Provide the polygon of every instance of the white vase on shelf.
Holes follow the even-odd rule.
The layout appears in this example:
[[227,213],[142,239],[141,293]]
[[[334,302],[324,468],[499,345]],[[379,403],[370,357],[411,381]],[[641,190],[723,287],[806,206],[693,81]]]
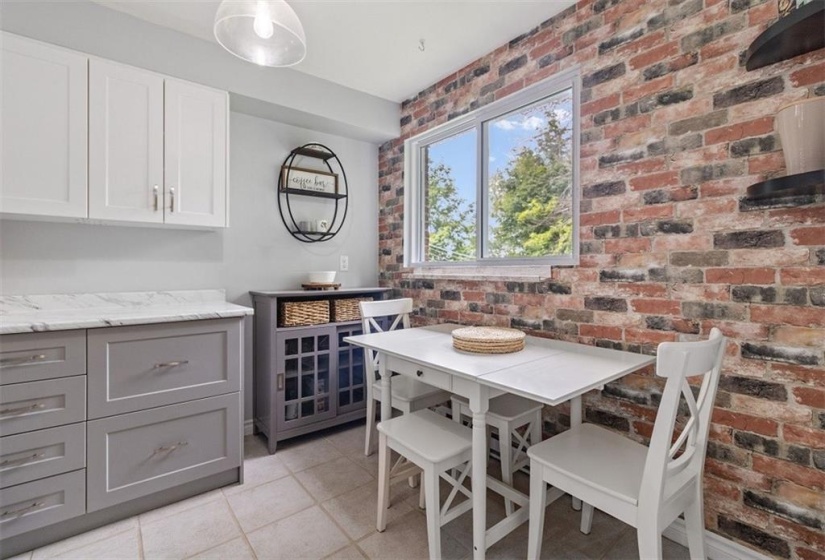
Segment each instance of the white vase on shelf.
[[775,119],[775,127],[780,136],[788,175],[798,174],[825,168],[825,97],[818,97],[794,102],[781,108],[777,113]]

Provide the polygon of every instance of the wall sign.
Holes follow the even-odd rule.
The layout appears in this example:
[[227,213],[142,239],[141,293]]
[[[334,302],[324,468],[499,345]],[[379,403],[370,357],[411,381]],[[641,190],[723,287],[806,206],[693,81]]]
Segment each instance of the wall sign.
[[282,190],[287,189],[333,194],[338,194],[338,175],[320,171],[302,168],[286,166],[282,166],[281,170],[282,176],[280,183]]

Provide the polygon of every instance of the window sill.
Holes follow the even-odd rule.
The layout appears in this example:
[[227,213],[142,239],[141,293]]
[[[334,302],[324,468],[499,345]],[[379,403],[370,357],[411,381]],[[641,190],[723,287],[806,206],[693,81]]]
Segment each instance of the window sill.
[[551,265],[546,264],[542,265],[483,266],[457,266],[441,267],[437,266],[415,267],[403,275],[405,279],[434,279],[480,281],[532,281],[537,282],[549,279],[551,274]]

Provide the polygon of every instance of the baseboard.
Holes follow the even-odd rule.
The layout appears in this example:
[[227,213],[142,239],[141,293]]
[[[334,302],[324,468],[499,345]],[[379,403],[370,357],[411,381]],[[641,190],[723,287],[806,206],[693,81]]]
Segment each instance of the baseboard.
[[[705,539],[708,557],[713,560],[771,560],[770,557],[753,550],[713,532],[705,531]],[[680,518],[675,520],[664,532],[663,536],[686,547],[687,545],[687,534],[684,520]]]
[[252,435],[254,434],[254,420],[252,419],[248,419],[244,421],[244,428],[243,432],[245,436]]

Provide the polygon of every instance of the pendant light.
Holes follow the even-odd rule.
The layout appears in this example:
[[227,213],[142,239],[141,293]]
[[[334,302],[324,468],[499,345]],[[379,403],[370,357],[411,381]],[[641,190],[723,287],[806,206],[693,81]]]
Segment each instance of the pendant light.
[[223,0],[218,8],[215,19],[214,32],[216,39],[226,50],[242,59],[262,66],[277,67],[292,66],[302,61],[306,54],[306,40],[302,25],[292,8],[283,0]]

